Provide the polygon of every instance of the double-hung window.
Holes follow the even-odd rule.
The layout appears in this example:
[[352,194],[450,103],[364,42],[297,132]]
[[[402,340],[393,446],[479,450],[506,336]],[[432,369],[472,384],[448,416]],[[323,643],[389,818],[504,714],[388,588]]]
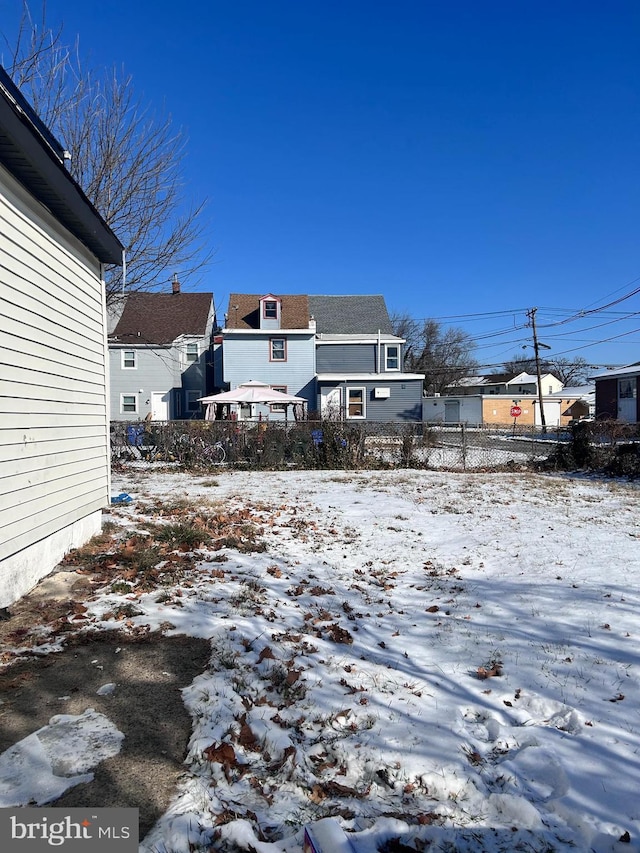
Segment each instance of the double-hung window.
[[265,300],[263,304],[263,315],[265,319],[278,319],[278,305],[277,301],[273,300]]
[[362,419],[366,417],[365,396],[365,388],[347,388],[347,419]]
[[122,414],[137,414],[138,410],[138,399],[136,394],[120,394],[120,408]]
[[185,357],[187,363],[193,363],[198,361],[199,355],[199,349],[197,341],[192,343],[187,343],[186,346]]
[[121,358],[122,357],[121,365],[123,369],[134,369],[137,367],[136,354],[136,350],[122,350],[121,353],[122,353]]
[[270,361],[286,361],[287,357],[286,338],[271,338],[269,343],[270,347]]
[[388,371],[396,371],[400,369],[400,360],[399,345],[386,344],[385,347],[385,369]]

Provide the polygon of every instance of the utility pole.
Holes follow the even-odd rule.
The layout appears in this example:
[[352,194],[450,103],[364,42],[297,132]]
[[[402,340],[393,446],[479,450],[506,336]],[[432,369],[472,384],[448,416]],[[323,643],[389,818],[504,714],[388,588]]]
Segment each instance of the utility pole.
[[540,410],[542,433],[546,435],[546,422],[544,409],[542,388],[541,381],[541,373],[539,351],[539,345],[537,335],[535,315],[536,317],[537,308],[532,308],[526,313],[531,322],[533,338],[533,343],[536,367],[538,391],[538,397]]

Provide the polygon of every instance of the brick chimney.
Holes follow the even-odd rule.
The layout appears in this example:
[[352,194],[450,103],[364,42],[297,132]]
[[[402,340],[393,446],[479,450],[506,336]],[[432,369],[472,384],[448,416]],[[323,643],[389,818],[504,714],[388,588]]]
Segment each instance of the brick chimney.
[[174,274],[172,281],[172,293],[175,294],[179,294],[181,286],[177,276],[177,274]]

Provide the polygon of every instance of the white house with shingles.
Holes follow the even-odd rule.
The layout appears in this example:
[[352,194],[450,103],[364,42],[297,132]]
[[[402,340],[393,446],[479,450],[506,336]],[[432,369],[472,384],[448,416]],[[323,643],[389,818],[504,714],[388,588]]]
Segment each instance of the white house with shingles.
[[121,264],[122,246],[64,167],[64,151],[0,67],[0,607],[6,607],[32,588],[71,548],[79,546],[100,530],[102,509],[109,503],[109,430],[106,319],[102,264]]

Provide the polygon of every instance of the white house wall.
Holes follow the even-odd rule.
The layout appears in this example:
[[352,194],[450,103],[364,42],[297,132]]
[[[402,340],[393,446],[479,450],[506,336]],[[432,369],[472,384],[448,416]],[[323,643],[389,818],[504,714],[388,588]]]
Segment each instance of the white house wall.
[[99,528],[101,510],[109,501],[108,407],[105,318],[99,262],[76,240],[0,166],[0,475],[0,607],[12,602],[51,570],[70,542],[76,543]]
[[459,402],[459,422],[470,424],[481,424],[483,419],[482,412],[482,396],[471,396],[461,395],[456,397],[427,397],[422,400],[423,419],[425,422],[438,423],[445,423],[446,402]]

